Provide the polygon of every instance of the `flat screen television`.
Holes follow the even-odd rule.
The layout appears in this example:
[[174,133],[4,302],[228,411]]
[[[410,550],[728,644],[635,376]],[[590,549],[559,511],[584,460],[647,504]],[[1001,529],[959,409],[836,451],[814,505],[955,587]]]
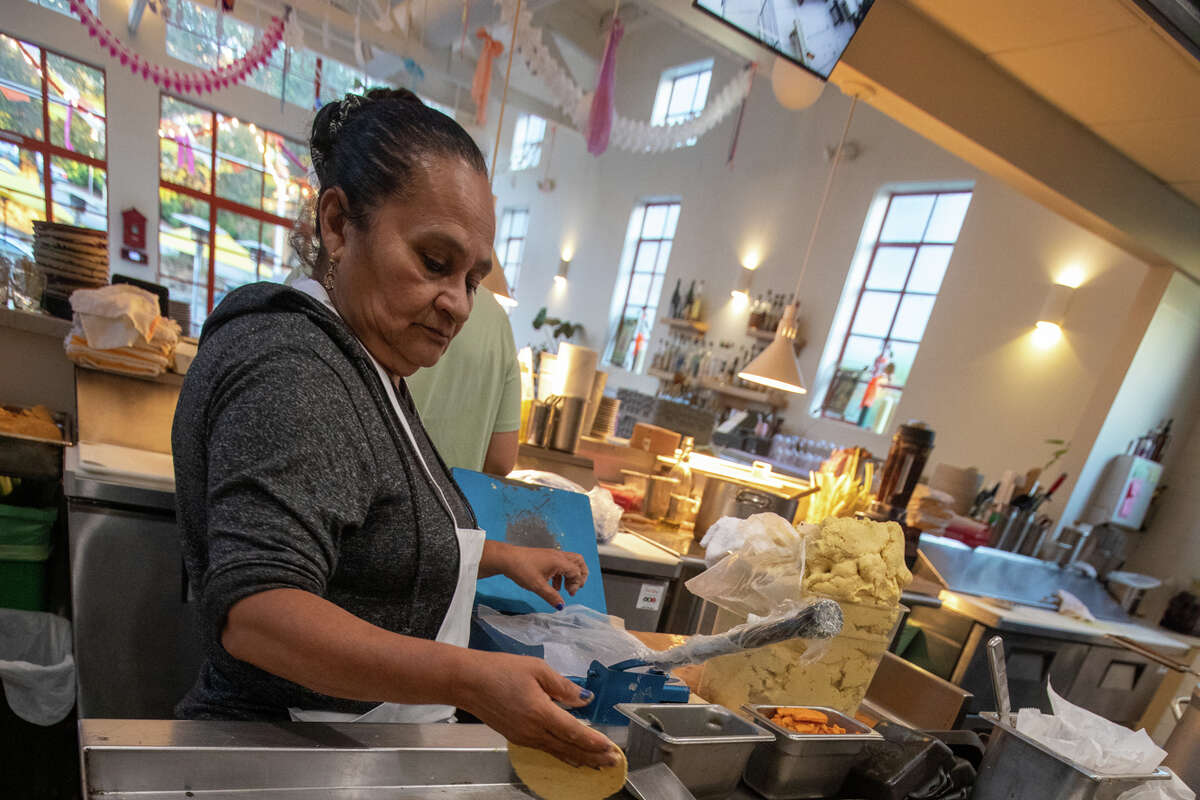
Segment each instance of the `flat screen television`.
[[871,7],[874,0],[693,0],[694,6],[823,79],[827,79]]

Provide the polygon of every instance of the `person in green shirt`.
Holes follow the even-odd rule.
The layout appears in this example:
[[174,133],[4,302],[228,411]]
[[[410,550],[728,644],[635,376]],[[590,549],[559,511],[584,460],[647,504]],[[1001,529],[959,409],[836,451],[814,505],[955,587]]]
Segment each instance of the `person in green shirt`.
[[516,461],[521,398],[520,373],[513,333],[506,313],[493,294],[481,286],[468,320],[435,366],[420,369],[405,379],[423,424],[446,465],[504,476],[512,471]]

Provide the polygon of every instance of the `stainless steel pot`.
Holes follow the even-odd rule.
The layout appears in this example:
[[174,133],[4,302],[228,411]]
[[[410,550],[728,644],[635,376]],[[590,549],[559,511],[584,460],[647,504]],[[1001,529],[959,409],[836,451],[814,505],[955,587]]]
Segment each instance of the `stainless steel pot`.
[[1190,699],[1185,696],[1177,699],[1173,705],[1172,710],[1178,722],[1164,745],[1168,753],[1161,765],[1170,767],[1189,788],[1200,794],[1200,686],[1193,690]]
[[797,513],[800,494],[796,492],[781,493],[727,477],[708,474],[705,478],[705,485],[695,523],[694,535],[697,540],[721,517],[730,516],[744,519],[758,513],[775,513],[791,522]]

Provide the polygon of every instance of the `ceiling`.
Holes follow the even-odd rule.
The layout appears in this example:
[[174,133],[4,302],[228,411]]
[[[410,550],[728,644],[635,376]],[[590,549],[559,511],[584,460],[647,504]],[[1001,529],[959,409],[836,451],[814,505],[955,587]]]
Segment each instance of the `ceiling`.
[[1192,202],[1200,207],[1200,62],[1130,0],[1007,0],[997,3],[956,0],[906,0],[911,5],[962,40],[1052,104],[1087,127]]

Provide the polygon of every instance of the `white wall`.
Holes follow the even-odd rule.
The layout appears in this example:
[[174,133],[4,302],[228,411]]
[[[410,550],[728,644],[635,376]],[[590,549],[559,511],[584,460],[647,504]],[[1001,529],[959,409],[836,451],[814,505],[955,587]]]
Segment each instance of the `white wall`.
[[[883,185],[904,182],[974,182],[974,198],[896,419],[923,418],[938,432],[933,461],[974,466],[989,474],[1043,464],[1049,452],[1045,438],[1073,438],[1080,414],[1095,392],[1148,270],[1143,264],[860,103],[849,136],[861,146],[862,156],[841,166],[801,293],[808,344],[800,356],[803,369],[811,384],[870,202]],[[663,292],[669,294],[678,278],[707,280],[709,338],[746,344],[746,312],[735,312],[729,298],[743,248],[760,246],[765,259],[755,275],[753,291],[792,291],[828,169],[824,148],[835,145],[851,101],[830,86],[812,110],[788,113],[775,102],[766,79],[760,77],[750,98],[735,163],[725,166],[734,124],[728,120],[694,146],[654,157],[611,150],[599,158],[588,157],[579,134],[560,131],[550,174],[558,180],[555,193],[540,193],[535,185],[544,169],[500,177],[496,185],[501,205],[529,206],[532,220],[516,309],[511,316],[518,345],[541,341],[529,325],[539,306],[586,325],[586,345],[602,349],[623,237],[632,205],[642,196],[679,195],[683,208]],[[661,69],[715,54],[666,26],[645,26],[625,36],[618,61],[618,112],[647,118]],[[1061,271],[1077,262],[1088,277],[1072,302],[1063,343],[1048,351],[1034,349],[1029,337],[1046,293]],[[885,454],[889,438],[807,415],[809,397],[791,402],[786,428]],[[562,243],[578,242],[566,291],[551,286]],[[714,92],[740,67],[717,54]],[[609,384],[629,382],[614,374]]]

